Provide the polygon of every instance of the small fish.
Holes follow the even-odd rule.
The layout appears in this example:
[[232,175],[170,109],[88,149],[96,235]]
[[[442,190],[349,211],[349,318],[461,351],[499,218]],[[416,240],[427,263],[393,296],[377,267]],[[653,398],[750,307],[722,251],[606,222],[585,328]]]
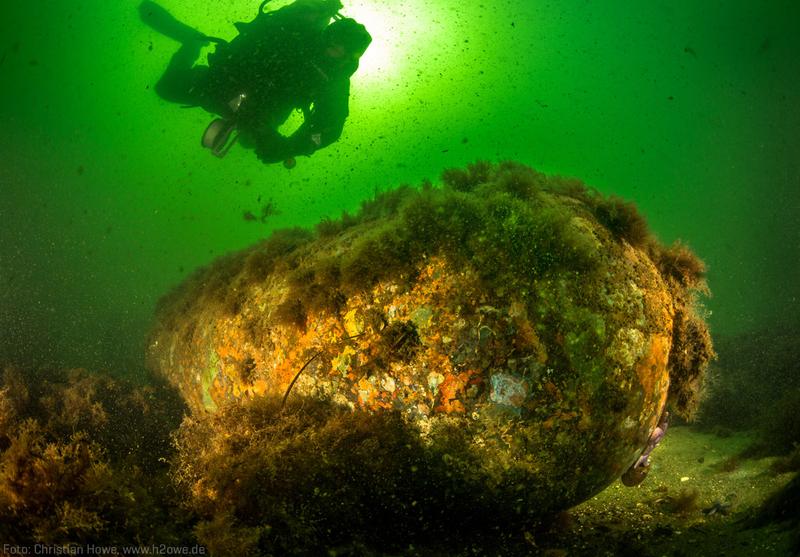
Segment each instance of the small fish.
[[695,58],[697,58],[697,54],[695,50],[690,46],[686,46],[683,50],[683,52],[688,54],[694,57]]
[[243,212],[243,219],[246,221],[254,221],[258,220],[257,217],[250,211],[248,210]]
[[281,214],[274,202],[270,199],[268,202],[261,207],[261,211],[260,222],[265,223],[268,218],[272,216]]

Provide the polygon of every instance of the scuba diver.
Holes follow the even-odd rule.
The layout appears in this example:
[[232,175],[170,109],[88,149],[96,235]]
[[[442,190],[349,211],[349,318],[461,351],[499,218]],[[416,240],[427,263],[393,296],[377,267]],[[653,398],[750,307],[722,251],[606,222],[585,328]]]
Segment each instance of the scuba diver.
[[[298,0],[280,9],[265,12],[268,0],[262,2],[255,18],[250,23],[235,22],[239,34],[230,42],[206,35],[176,19],[156,3],[146,0],[139,5],[140,18],[155,30],[181,43],[155,88],[157,94],[165,100],[191,107],[200,107],[220,117],[211,122],[202,137],[201,144],[222,158],[237,140],[243,146],[253,149],[263,163],[283,162],[287,168],[292,168],[298,155],[307,156],[339,139],[349,111],[350,78],[358,68],[359,60],[372,40],[365,27],[354,20],[337,14],[343,5],[337,0]],[[288,138],[277,131],[295,109],[303,112],[303,123]],[[208,56],[208,65],[195,65],[202,48],[213,42],[217,47]]]

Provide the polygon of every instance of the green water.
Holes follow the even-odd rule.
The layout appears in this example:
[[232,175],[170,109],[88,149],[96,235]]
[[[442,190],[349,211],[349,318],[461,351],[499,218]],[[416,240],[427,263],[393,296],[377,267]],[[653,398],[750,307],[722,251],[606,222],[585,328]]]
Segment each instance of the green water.
[[[800,163],[800,4],[788,1],[660,1],[647,3],[519,0],[476,3],[458,0],[346,1],[344,13],[366,23],[374,40],[353,80],[350,117],[340,142],[299,161],[296,169],[262,165],[251,152],[237,146],[222,160],[199,147],[200,135],[212,117],[199,109],[184,109],[160,100],[151,89],[178,45],[141,24],[134,1],[30,2],[5,3],[0,25],[0,352],[0,361],[31,360],[133,373],[142,368],[145,337],[156,300],[190,272],[222,254],[250,245],[279,227],[305,226],[356,208],[376,190],[437,178],[443,169],[479,160],[515,159],[545,172],[578,177],[599,190],[635,200],[662,241],[685,240],[708,264],[712,297],[707,304],[714,334],[732,334],[796,318],[800,309]],[[251,19],[259,3],[240,0],[212,4],[165,0],[162,5],[179,18],[212,35],[232,38],[234,21]],[[279,212],[262,223],[242,218],[271,200]]]

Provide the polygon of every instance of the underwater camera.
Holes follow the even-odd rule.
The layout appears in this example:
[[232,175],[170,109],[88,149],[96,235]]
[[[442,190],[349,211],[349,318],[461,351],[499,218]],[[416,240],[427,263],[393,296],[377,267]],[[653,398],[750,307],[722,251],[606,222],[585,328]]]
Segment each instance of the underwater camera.
[[235,116],[246,97],[246,93],[241,93],[229,101],[228,105],[234,117],[231,119],[218,118],[213,120],[206,129],[201,139],[201,145],[206,148],[210,149],[214,155],[221,158],[225,156],[230,149],[236,142],[239,135],[234,133],[236,126]]
[[229,121],[221,118],[217,118],[211,122],[204,132],[201,141],[202,146],[211,150],[214,155],[220,157],[224,157],[236,141],[239,135],[233,133],[236,125],[235,122]]

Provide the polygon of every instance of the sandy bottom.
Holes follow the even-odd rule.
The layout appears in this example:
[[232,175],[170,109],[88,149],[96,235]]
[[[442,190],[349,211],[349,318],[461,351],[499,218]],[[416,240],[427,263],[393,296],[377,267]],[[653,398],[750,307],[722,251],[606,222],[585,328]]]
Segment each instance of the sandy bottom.
[[769,469],[775,458],[743,459],[736,456],[754,441],[752,436],[739,434],[723,437],[697,431],[689,427],[673,427],[651,457],[652,467],[648,477],[638,487],[630,488],[616,482],[597,496],[561,515],[548,532],[529,536],[532,552],[550,557],[580,555],[693,556],[749,556],[790,555],[792,532],[775,525],[748,529],[746,522],[769,496],[788,482],[793,474],[777,474]]

